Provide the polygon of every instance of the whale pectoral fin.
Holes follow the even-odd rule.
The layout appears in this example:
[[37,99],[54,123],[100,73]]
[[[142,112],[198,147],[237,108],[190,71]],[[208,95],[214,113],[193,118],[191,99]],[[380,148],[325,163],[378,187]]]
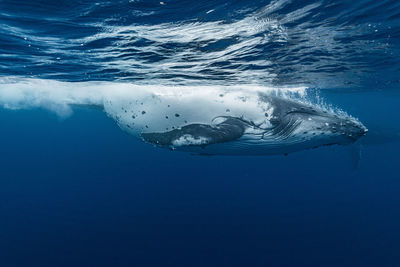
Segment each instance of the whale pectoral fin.
[[228,118],[220,124],[214,126],[205,124],[192,124],[184,126],[181,128],[165,132],[149,133],[142,133],[141,135],[144,141],[157,145],[164,146],[180,147],[181,146],[204,146],[219,143],[232,141],[239,138],[243,135],[245,128],[242,120],[234,118]]

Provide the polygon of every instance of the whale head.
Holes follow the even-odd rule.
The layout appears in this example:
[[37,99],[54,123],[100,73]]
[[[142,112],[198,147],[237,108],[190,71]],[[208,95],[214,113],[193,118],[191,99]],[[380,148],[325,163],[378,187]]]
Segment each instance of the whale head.
[[314,106],[291,100],[274,96],[264,95],[259,97],[264,101],[269,103],[273,108],[273,112],[270,120],[271,126],[263,135],[263,140],[268,143],[279,144],[283,147],[287,148],[288,152],[327,145],[346,145],[354,142],[367,133],[367,128],[361,123],[355,119],[346,115],[340,115]]

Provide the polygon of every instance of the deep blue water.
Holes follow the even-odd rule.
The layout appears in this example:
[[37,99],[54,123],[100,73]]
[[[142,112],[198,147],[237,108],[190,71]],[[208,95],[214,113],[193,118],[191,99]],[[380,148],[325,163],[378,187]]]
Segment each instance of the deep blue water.
[[[50,1],[2,0],[0,6],[0,266],[259,266],[400,266],[400,177],[398,173],[400,142],[400,1],[362,1],[192,1]],[[369,133],[353,146],[335,146],[303,151],[284,156],[237,157],[201,157],[152,147],[124,132],[101,110],[92,107],[76,106],[68,117],[59,101],[49,103],[45,95],[61,86],[56,81],[64,82],[65,88],[80,91],[81,82],[105,82],[110,90],[122,83],[142,85],[206,86],[255,84],[268,87],[306,86],[310,100],[326,102],[356,117],[369,128]],[[17,92],[6,91],[10,80]],[[34,95],[43,88],[44,94]]]

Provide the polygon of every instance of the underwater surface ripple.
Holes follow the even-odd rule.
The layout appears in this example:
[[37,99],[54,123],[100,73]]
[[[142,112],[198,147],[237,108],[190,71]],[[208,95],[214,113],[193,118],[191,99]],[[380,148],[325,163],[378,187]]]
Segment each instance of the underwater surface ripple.
[[367,84],[372,80],[382,86],[390,86],[399,84],[398,74],[399,66],[397,61],[400,51],[400,3],[394,0],[376,1],[301,1],[278,0],[272,1],[121,1],[13,1],[0,1],[0,72],[2,76],[23,76],[71,81],[101,80],[116,81],[132,81],[136,83],[189,84],[197,83],[232,84],[246,83],[275,85],[300,84],[315,87],[337,87],[344,86],[357,87]]

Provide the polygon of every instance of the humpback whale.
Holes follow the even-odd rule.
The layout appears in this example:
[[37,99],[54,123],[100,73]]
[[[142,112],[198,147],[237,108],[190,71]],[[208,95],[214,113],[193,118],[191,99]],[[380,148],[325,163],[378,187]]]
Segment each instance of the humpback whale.
[[344,114],[339,114],[314,105],[308,104],[282,96],[267,93],[257,90],[230,90],[218,89],[188,90],[177,88],[164,89],[157,90],[144,90],[135,92],[135,96],[131,98],[123,96],[109,99],[104,104],[105,110],[118,124],[124,130],[155,146],[202,155],[251,155],[286,154],[297,151],[328,145],[344,145],[352,143],[367,133],[367,128],[356,119]]

